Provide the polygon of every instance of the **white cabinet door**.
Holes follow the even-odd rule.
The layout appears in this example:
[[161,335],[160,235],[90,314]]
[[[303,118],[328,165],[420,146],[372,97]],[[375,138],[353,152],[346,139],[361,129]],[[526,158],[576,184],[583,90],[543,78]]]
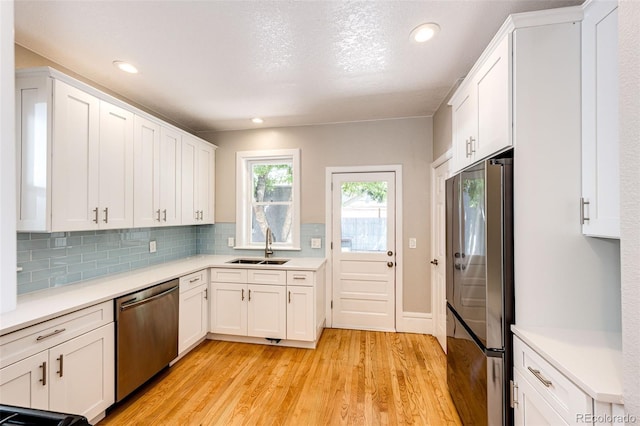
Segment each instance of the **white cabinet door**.
[[182,137],[179,132],[162,126],[161,131],[159,163],[159,208],[161,211],[161,224],[167,226],[181,225],[181,216],[182,212],[181,199],[181,172],[182,162],[181,158],[182,148]]
[[453,105],[453,112],[452,121],[453,125],[454,151],[454,167],[456,171],[462,169],[473,162],[474,156],[473,151],[477,137],[476,125],[477,119],[475,116],[477,111],[476,106],[475,91],[473,85],[469,85],[465,91],[461,93],[456,101]]
[[247,336],[247,306],[248,290],[246,284],[228,283],[211,283],[210,331],[214,333],[236,335],[243,336]]
[[315,341],[315,327],[314,300],[314,288],[306,286],[287,286],[287,313],[286,317],[287,325],[287,339],[306,341]]
[[190,225],[199,223],[199,214],[197,205],[198,201],[197,194],[198,179],[197,170],[198,162],[199,144],[197,140],[185,135],[182,142],[182,161],[181,174],[182,188],[181,219],[183,225]]
[[4,368],[0,369],[0,404],[14,405],[29,408],[44,409],[48,409],[49,399],[49,392],[48,379],[49,375],[48,366],[48,352],[46,350],[37,354],[10,365]]
[[582,225],[583,234],[596,237],[619,238],[620,234],[619,136],[618,131],[618,32],[617,1],[593,1],[585,10],[585,17],[582,23],[582,181],[583,216]]
[[248,328],[247,332],[248,336],[281,339],[286,339],[286,301],[285,297],[286,287],[274,285],[257,285],[249,284],[247,301],[248,309]]
[[199,144],[198,163],[198,186],[197,193],[198,200],[197,205],[200,212],[200,223],[209,224],[214,224],[214,200],[215,178],[215,151],[213,145],[202,142]]
[[134,119],[134,194],[135,198],[134,209],[134,227],[151,227],[160,225],[160,207],[159,198],[160,194],[159,179],[160,168],[158,167],[160,154],[160,126],[156,123],[136,115]]
[[100,101],[99,158],[99,183],[98,190],[101,210],[99,228],[104,229],[120,229],[133,227],[133,113],[104,101]]
[[568,424],[545,400],[529,383],[521,374],[518,369],[514,369],[514,382],[517,386],[516,393],[517,404],[515,404],[514,413],[514,422],[515,426],[559,426]]
[[181,354],[192,345],[197,342],[207,334],[208,328],[208,294],[207,285],[203,284],[180,294],[179,319],[179,338],[178,353]]
[[510,38],[507,34],[483,64],[475,78],[477,105],[477,144],[472,148],[476,159],[488,157],[511,144],[510,85],[509,60],[509,42]]
[[[55,154],[52,158],[51,184],[52,198],[52,228],[57,231],[67,231],[97,229],[99,220],[99,195],[98,191],[99,177],[100,102],[97,98],[58,80],[54,80],[53,135]],[[117,171],[112,169],[111,173],[115,175]],[[122,178],[114,176],[115,180]]]
[[49,410],[73,413],[84,415],[89,419],[96,417],[114,403],[115,392],[114,387],[115,364],[114,353],[114,322],[59,345],[49,350],[50,381]]

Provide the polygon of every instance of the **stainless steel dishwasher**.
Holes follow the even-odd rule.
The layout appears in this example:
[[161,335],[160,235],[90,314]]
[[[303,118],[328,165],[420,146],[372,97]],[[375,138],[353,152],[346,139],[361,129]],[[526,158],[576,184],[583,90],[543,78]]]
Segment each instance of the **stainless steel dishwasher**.
[[120,401],[145,382],[169,364],[178,355],[179,280],[176,279],[115,299],[116,327],[116,401]]

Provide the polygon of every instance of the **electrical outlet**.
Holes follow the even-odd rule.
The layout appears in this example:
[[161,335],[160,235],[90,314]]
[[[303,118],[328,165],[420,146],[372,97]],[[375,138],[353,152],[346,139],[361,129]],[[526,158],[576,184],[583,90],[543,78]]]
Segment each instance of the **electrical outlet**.
[[415,249],[417,246],[417,242],[416,238],[409,238],[409,248],[411,249]]
[[157,250],[157,245],[155,240],[149,242],[149,252],[151,253],[155,253]]
[[228,247],[234,247],[235,245],[235,241],[234,237],[229,237],[228,240]]
[[311,238],[311,248],[318,249],[322,248],[321,247],[321,238]]

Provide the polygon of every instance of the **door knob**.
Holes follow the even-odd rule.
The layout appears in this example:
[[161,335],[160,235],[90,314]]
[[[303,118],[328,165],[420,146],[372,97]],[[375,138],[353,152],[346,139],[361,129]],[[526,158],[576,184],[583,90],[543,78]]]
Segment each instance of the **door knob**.
[[390,268],[394,266],[394,263],[392,262],[387,262],[387,266]]
[[436,259],[432,259],[434,260],[430,261],[430,263],[437,266],[438,264],[438,260]]

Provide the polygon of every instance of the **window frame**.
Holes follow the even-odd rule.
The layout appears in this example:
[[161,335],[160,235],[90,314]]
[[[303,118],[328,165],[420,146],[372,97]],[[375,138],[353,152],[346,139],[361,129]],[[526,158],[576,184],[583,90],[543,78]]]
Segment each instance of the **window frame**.
[[300,241],[300,149],[283,149],[279,150],[242,151],[236,152],[236,244],[234,249],[264,250],[265,243],[252,243],[251,238],[252,205],[253,201],[252,186],[252,174],[251,165],[257,162],[291,162],[292,168],[292,217],[291,243],[281,242],[274,242],[271,247],[275,250],[301,250]]

